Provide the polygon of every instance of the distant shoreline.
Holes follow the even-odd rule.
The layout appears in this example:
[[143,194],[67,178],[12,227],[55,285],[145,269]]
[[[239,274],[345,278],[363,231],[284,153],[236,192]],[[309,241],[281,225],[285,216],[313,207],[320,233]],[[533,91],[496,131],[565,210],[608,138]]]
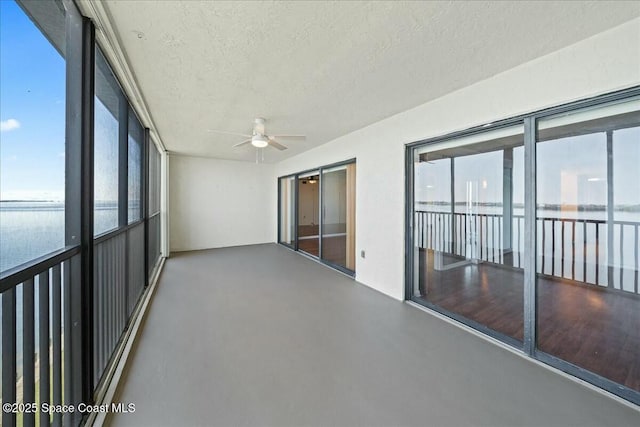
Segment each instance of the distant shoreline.
[[[588,212],[604,212],[608,209],[606,205],[594,205],[590,204],[586,205],[566,204],[550,204],[540,203],[535,207],[538,209],[553,211],[565,211]],[[614,211],[636,212],[640,212],[640,204],[635,204],[631,205],[627,204],[614,205]],[[438,207],[451,206],[450,202],[442,201],[424,202],[426,201],[415,201],[417,205]],[[500,208],[504,205],[501,203],[473,203],[473,206],[495,208]],[[524,204],[520,203],[513,203],[513,209],[524,209]],[[466,206],[467,202],[455,202],[455,206]]]
[[33,200],[13,199],[8,199],[4,200],[0,200],[0,203],[10,202],[15,203],[27,203],[25,202],[32,203],[64,203],[64,200]]
[[[22,205],[20,206],[12,206],[9,208],[13,209],[22,207],[25,205],[29,205],[41,207],[45,204],[48,205],[44,207],[53,206],[64,206],[65,202],[64,200],[20,200],[16,199],[14,200],[0,200],[0,204],[11,204]],[[119,202],[115,201],[96,201],[94,206],[101,208],[117,208]],[[135,203],[133,207],[137,206]]]

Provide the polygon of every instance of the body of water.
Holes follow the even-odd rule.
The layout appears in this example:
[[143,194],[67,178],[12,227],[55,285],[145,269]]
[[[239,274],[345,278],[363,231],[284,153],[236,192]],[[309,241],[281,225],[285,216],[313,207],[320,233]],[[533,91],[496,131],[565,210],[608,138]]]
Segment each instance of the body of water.
[[[635,279],[637,268],[640,263],[640,211],[634,211],[625,207],[614,211],[614,219],[611,248],[609,247],[607,213],[604,207],[591,207],[587,209],[561,208],[537,210],[537,272],[608,287],[608,266],[613,267],[614,271],[612,287],[635,293]],[[524,208],[514,208],[511,239],[505,240],[501,206],[475,206],[467,212],[463,206],[456,206],[456,224],[455,241],[456,253],[489,261],[500,260],[503,253],[513,251],[513,266],[522,268],[524,261]],[[416,203],[415,210],[432,212],[436,214],[419,214],[416,218],[416,241],[418,246],[446,252],[451,249],[450,207],[445,204]],[[609,255],[613,260],[609,264]],[[466,224],[467,233],[463,232]]]
[[[63,202],[49,202],[1,201],[0,206],[0,271],[4,271],[50,253],[64,247],[65,229],[65,208]],[[94,231],[97,235],[107,232],[116,228],[118,224],[118,212],[117,205],[113,203],[104,203],[96,206],[94,213]],[[139,207],[130,207],[129,217],[139,216]]]
[[[2,201],[0,205],[0,271],[5,271],[60,249],[64,247],[65,233],[65,210],[64,203],[60,202]],[[97,235],[116,228],[118,223],[118,212],[116,204],[102,204],[94,209],[94,227]],[[17,371],[18,379],[22,374],[22,337],[23,283],[16,288],[16,335]],[[34,282],[35,339],[37,344],[39,338],[38,321],[38,306],[39,302],[38,281],[37,276]],[[139,209],[132,207],[130,215],[139,215]],[[0,318],[2,310],[0,303]],[[38,349],[36,344],[36,359]]]
[[[64,247],[64,204],[59,202],[0,202],[0,271],[5,271]],[[619,289],[630,290],[636,261],[634,257],[640,250],[636,247],[639,243],[634,240],[633,226],[626,226],[622,235],[622,251],[620,251],[620,229],[618,225],[614,229],[614,266],[623,268],[624,272],[622,283],[617,274],[615,286]],[[566,226],[563,242],[560,229],[561,221],[555,224],[557,244],[555,253],[551,251],[550,238],[546,241],[544,251],[547,261],[545,269],[547,275],[550,271],[550,263],[555,263],[559,272],[562,261],[558,248],[565,244],[565,253],[571,253],[571,236]],[[106,232],[117,227],[118,215],[117,207],[113,204],[103,204],[95,208],[94,215],[94,226],[97,234]],[[584,211],[555,209],[541,210],[537,211],[539,217],[552,218],[606,220],[606,211],[602,210]],[[586,261],[588,266],[586,281],[595,283],[595,225],[587,229],[586,239],[590,243]],[[598,243],[601,256],[599,264],[599,284],[606,284],[606,224],[601,224],[599,230],[599,238]],[[17,346],[19,363],[22,357],[22,285],[17,288]],[[619,210],[614,213],[615,221],[626,221],[640,223],[640,212]],[[522,220],[520,231],[524,232],[523,219],[514,218],[512,245],[514,252],[523,252],[524,238],[520,236],[520,248],[518,248],[517,222]],[[416,210],[435,211],[445,214],[451,210],[446,206],[416,203]],[[479,206],[473,214],[487,214],[502,215],[502,206]],[[583,245],[576,244],[575,260],[564,259],[566,272],[570,270],[570,264],[573,260],[580,265],[583,261]],[[581,244],[584,236],[580,227],[576,232],[575,239]],[[523,208],[515,208],[514,217],[525,215]],[[487,240],[486,245],[490,250],[500,251],[499,244],[494,247]],[[493,232],[496,242],[498,239],[498,226],[495,230],[489,229],[489,234]],[[464,214],[464,206],[457,206],[456,211]],[[539,227],[538,244],[541,248],[541,227]],[[550,233],[551,222],[546,225],[546,234]],[[131,209],[130,215],[136,214],[138,211],[135,207]],[[581,268],[576,279],[583,280]],[[36,280],[36,308],[38,299],[37,282]]]

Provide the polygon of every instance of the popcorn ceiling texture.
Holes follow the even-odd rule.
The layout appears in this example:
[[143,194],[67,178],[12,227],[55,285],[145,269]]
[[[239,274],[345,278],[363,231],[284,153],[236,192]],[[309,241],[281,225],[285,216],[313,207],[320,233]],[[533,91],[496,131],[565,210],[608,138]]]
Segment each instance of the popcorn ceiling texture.
[[206,132],[211,129],[249,133],[253,117],[267,117],[267,132],[307,134],[307,141],[288,141],[288,151],[265,150],[265,162],[277,162],[511,68],[574,43],[640,16],[640,3],[626,2],[290,2],[109,1],[105,8],[167,149],[181,154],[250,161],[256,159],[253,147],[230,148],[243,138]]

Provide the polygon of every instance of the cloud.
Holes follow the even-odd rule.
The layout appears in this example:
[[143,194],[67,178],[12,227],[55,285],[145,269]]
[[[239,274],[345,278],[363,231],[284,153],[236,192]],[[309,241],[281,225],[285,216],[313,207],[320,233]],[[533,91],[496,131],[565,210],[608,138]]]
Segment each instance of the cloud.
[[20,127],[20,122],[17,120],[12,118],[5,121],[0,121],[0,131],[4,132],[6,131],[10,131],[16,129]]

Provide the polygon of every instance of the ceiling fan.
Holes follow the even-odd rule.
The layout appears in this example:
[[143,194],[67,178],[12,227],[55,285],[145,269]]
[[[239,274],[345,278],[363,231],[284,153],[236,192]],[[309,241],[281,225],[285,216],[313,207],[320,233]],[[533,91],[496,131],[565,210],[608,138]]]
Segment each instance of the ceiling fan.
[[209,130],[210,132],[223,133],[221,134],[236,135],[246,137],[247,139],[232,146],[234,147],[238,147],[250,144],[257,148],[263,148],[270,146],[279,150],[287,150],[286,146],[278,142],[276,138],[306,139],[304,135],[267,135],[265,128],[266,119],[262,118],[254,118],[253,131],[251,135],[217,130]]

